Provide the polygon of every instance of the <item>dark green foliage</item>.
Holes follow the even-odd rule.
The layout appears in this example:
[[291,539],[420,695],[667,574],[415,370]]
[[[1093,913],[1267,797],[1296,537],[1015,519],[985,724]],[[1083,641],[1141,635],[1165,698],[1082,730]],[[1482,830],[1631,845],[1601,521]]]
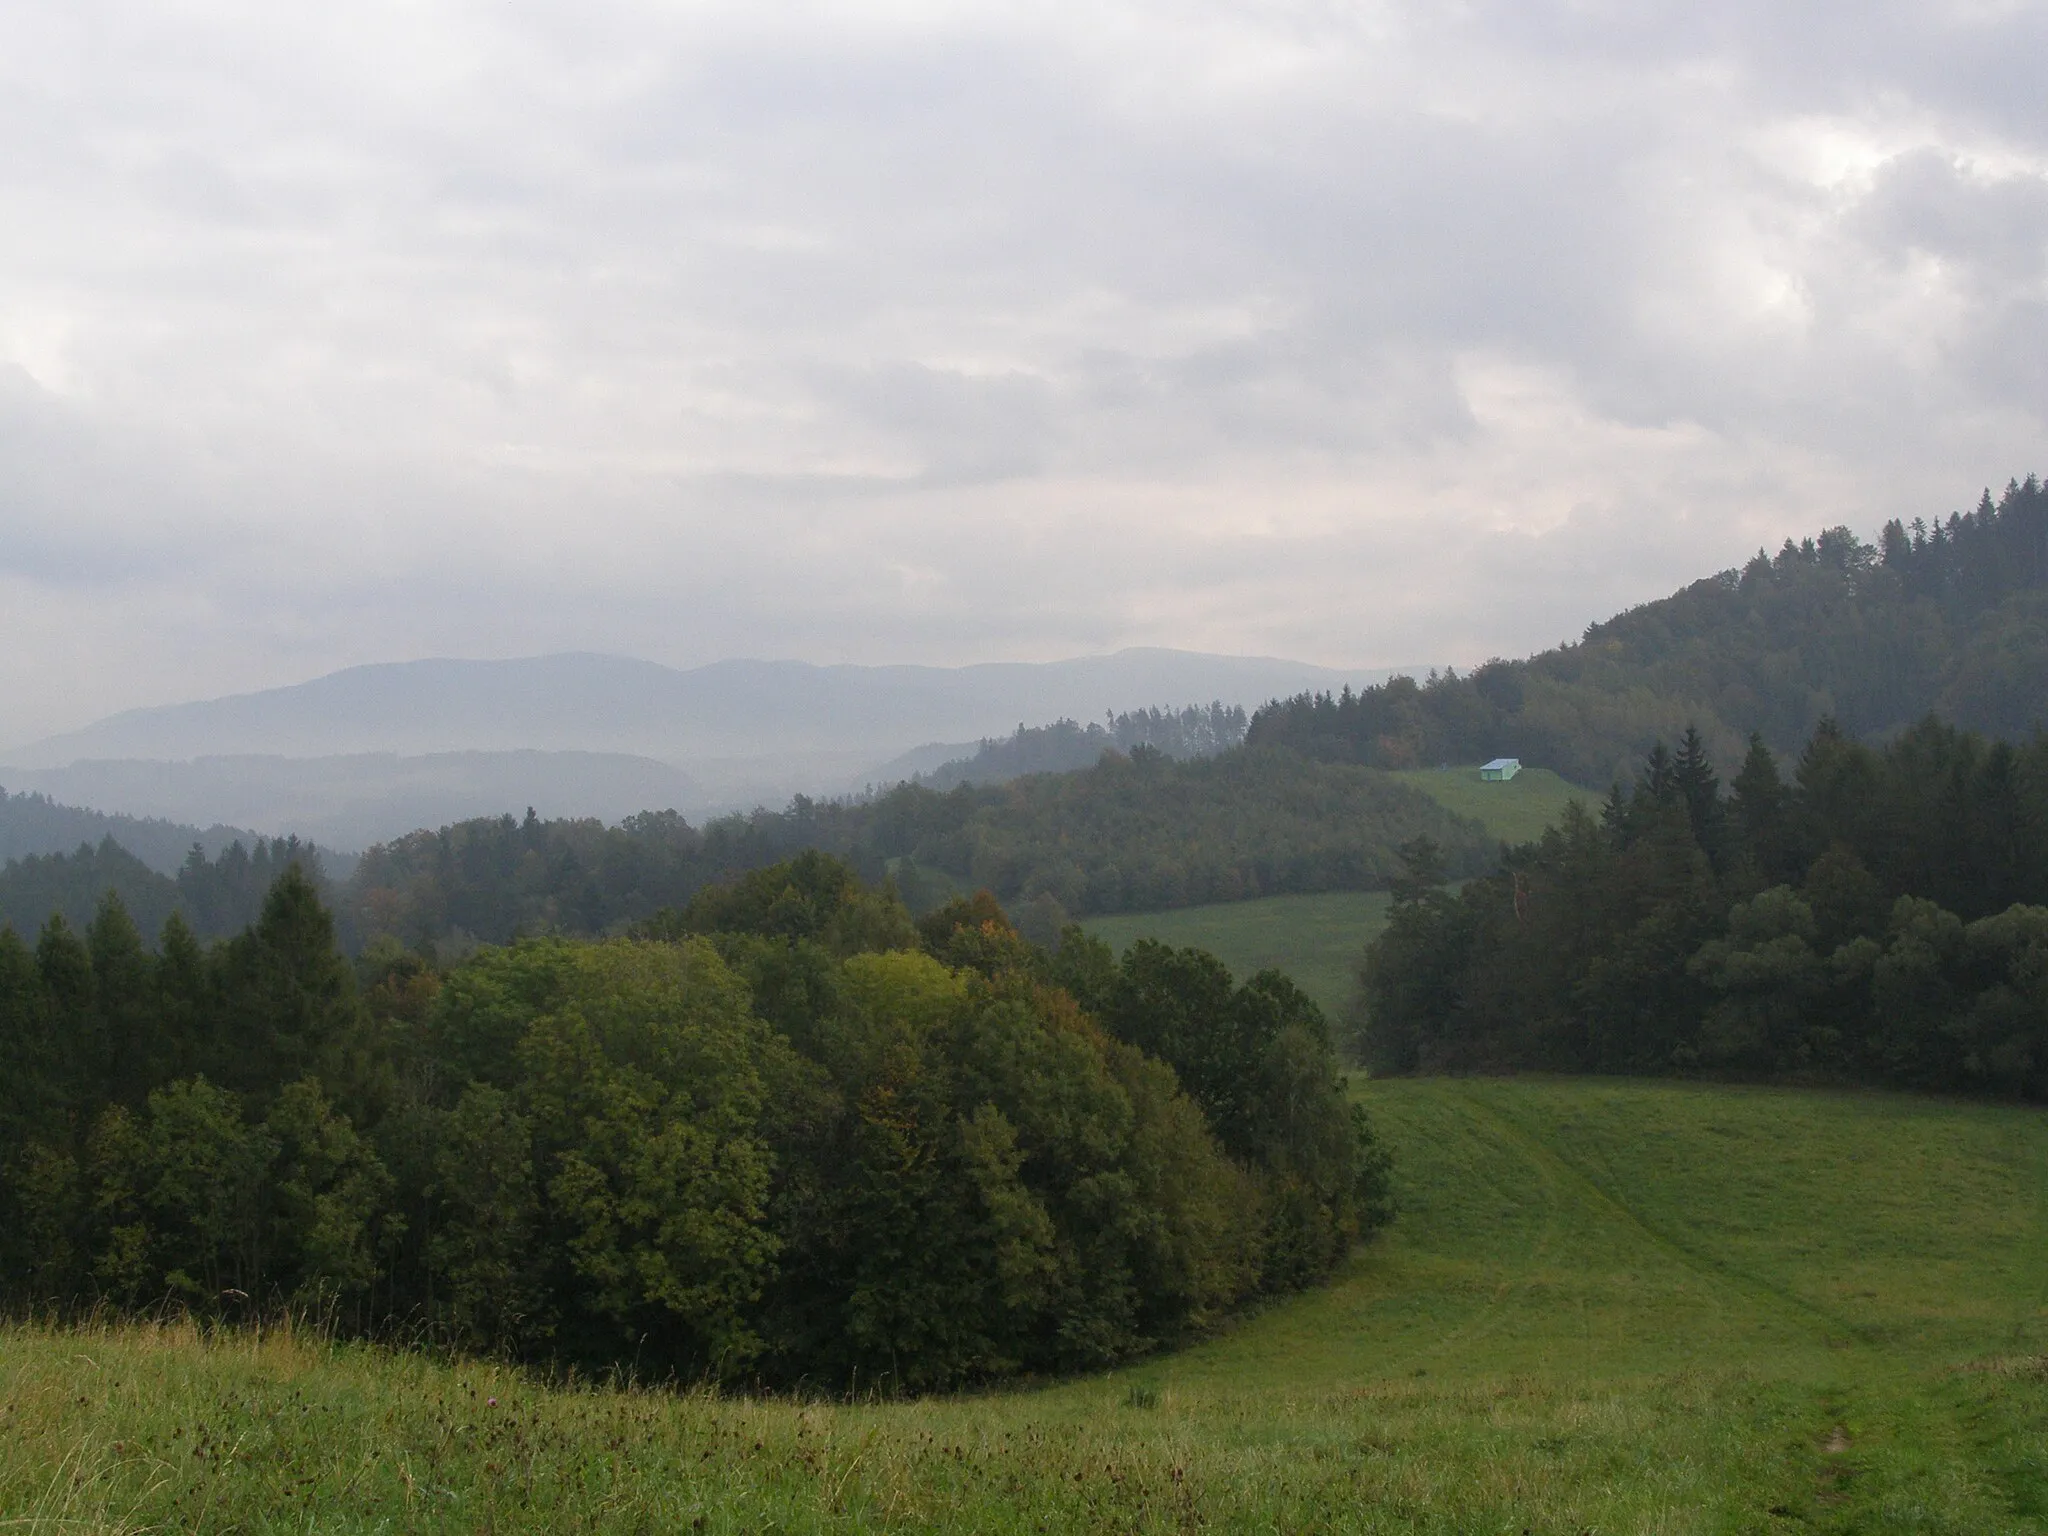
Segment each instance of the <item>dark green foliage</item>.
[[795,858],[698,893],[681,913],[665,909],[634,930],[643,937],[675,938],[690,933],[748,933],[773,940],[815,942],[835,955],[904,947],[915,942],[907,912],[889,891],[870,891],[847,862],[810,849]]
[[297,866],[317,890],[325,887],[318,850],[294,837],[270,840],[255,838],[252,852],[236,839],[213,861],[196,842],[189,850],[177,876],[177,889],[196,931],[210,938],[233,935],[258,920],[270,891],[288,867]]
[[1248,730],[1249,743],[1285,746],[1326,759],[1401,768],[1513,755],[1582,783],[1604,783],[1694,721],[1705,745],[1731,762],[1751,734],[1788,753],[1829,717],[1854,739],[1878,740],[1931,712],[1961,725],[2017,740],[2048,718],[2048,491],[2032,477],[1933,527],[1888,525],[1875,549],[1841,527],[1710,578],[1588,628],[1581,642],[1522,661],[1493,661],[1469,674],[1406,678],[1338,697],[1306,695],[1259,710]]
[[1767,746],[1754,738],[1727,799],[1696,737],[1675,756],[1654,748],[1630,790],[1617,789],[1599,823],[1573,811],[1539,841],[1507,853],[1501,873],[1468,883],[1456,898],[1420,879],[1403,886],[1388,929],[1366,955],[1356,1048],[1378,1070],[1397,1072],[1538,1067],[1576,1071],[1656,1073],[1691,1070],[1848,1076],[1914,1087],[2048,1096],[2048,997],[2041,984],[2048,905],[2048,737],[2017,748],[1927,720],[1876,750],[1823,720],[1786,784]]
[[73,854],[30,855],[0,868],[0,922],[24,934],[37,933],[52,914],[61,914],[72,928],[83,929],[92,921],[105,895],[112,890],[144,932],[155,933],[182,904],[176,883],[147,867],[107,836],[97,847],[82,844]]
[[195,842],[222,853],[237,840],[252,843],[260,841],[254,834],[219,825],[203,829],[166,820],[108,813],[57,803],[38,791],[9,793],[0,788],[0,861],[61,852],[81,846],[96,847],[109,838],[157,872],[173,876]]
[[[875,883],[894,865],[919,911],[942,900],[948,890],[985,888],[1017,908],[1043,943],[1073,914],[1158,909],[1278,893],[1379,888],[1397,868],[1396,846],[1420,834],[1434,838],[1460,875],[1486,867],[1494,847],[1482,829],[1383,774],[1279,751],[1240,751],[1184,763],[1142,746],[1085,770],[940,793],[910,783],[868,800],[821,805],[799,796],[787,812],[725,818],[696,830],[672,813],[642,815],[609,829],[596,822],[479,820],[385,844],[364,855],[342,898],[345,925],[361,939],[390,934],[414,947],[552,933],[707,931],[728,919],[690,909],[699,892],[811,849],[832,855]],[[717,902],[780,901],[743,883]],[[838,899],[798,885],[789,898],[798,903]],[[793,907],[782,925],[809,920]]]
[[1381,1224],[1389,1213],[1384,1160],[1344,1097],[1326,1023],[1317,1005],[1277,971],[1264,971],[1237,988],[1228,970],[1210,954],[1141,940],[1127,950],[1119,967],[1096,982],[1095,1005],[1110,1032],[1171,1065],[1231,1156],[1253,1171],[1262,1182],[1267,1226],[1265,1264],[1269,1282],[1286,1289],[1325,1272],[1361,1234]]
[[211,1037],[201,1049],[218,1080],[259,1100],[306,1075],[315,1074],[338,1089],[359,1087],[349,1077],[349,1050],[362,1019],[352,970],[336,945],[334,924],[311,879],[297,863],[287,865],[266,898],[257,923],[222,946]]
[[1127,753],[1142,746],[1180,760],[1216,755],[1242,743],[1249,722],[1243,706],[1226,706],[1219,701],[1175,711],[1154,708],[1107,716],[1106,723],[1083,725],[1064,718],[1048,726],[1028,727],[1020,724],[1012,738],[984,739],[971,757],[956,760],[918,777],[916,783],[943,791],[964,783],[990,785],[1033,774],[1068,772],[1093,766],[1107,752]]
[[96,847],[84,844],[71,854],[33,855],[8,862],[0,872],[0,922],[24,934],[37,932],[51,914],[61,914],[74,929],[89,925],[108,893],[115,894],[142,934],[157,934],[172,915],[179,915],[197,934],[211,938],[230,936],[254,922],[272,885],[288,866],[301,866],[317,888],[322,884],[318,851],[296,839],[255,840],[253,855],[237,840],[213,861],[194,843],[174,881],[143,864],[109,835]]
[[[1368,1128],[1342,1106],[1320,1015],[1277,974],[1238,987],[1205,957],[1182,951],[1142,985],[1154,1055],[1105,1028],[1059,981],[1109,1000],[1127,982],[1075,940],[1057,957],[1023,940],[985,891],[913,922],[891,889],[866,886],[846,863],[809,851],[665,911],[637,936],[593,942],[547,937],[480,951],[450,971],[384,940],[350,964],[308,870],[288,859],[246,931],[206,949],[174,912],[152,954],[116,895],[106,896],[84,934],[53,916],[33,949],[0,931],[0,1303],[182,1307],[227,1320],[293,1305],[362,1331],[423,1326],[467,1349],[700,1377],[912,1389],[1103,1365],[1206,1328],[1254,1295],[1315,1281],[1384,1216],[1384,1175]],[[1191,1097],[1160,1054],[1202,1079]]]

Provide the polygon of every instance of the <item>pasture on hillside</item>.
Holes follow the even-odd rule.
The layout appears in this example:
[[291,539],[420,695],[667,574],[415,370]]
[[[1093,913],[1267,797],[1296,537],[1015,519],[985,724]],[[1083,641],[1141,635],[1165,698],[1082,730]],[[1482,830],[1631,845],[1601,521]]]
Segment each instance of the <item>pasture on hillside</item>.
[[2048,1530],[2048,1126],[2038,1110],[1881,1095],[1606,1081],[1407,1080],[1356,1085],[1396,1155],[1402,1215],[1333,1282],[1195,1348],[1107,1375],[1026,1390],[905,1402],[809,1402],[543,1382],[500,1366],[323,1344],[301,1332],[199,1338],[180,1326],[13,1327],[0,1335],[0,1511],[31,1530],[868,1531],[1988,1532]]
[[1121,914],[1082,920],[1082,928],[1120,953],[1140,937],[1208,950],[1222,960],[1241,981],[1266,968],[1278,968],[1310,995],[1333,1021],[1340,1017],[1356,989],[1355,973],[1366,945],[1384,928],[1391,903],[1390,893],[1341,891],[1306,895],[1286,895],[1143,914]]
[[1545,768],[1525,767],[1511,781],[1482,782],[1477,765],[1464,766],[1392,771],[1389,776],[1429,795],[1446,809],[1481,823],[1492,837],[1513,845],[1533,841],[1559,819],[1567,805],[1576,802],[1590,813],[1598,814],[1601,797]]
[[[1120,952],[1139,937],[1207,949],[1223,960],[1240,979],[1271,966],[1285,972],[1336,1021],[1352,1003],[1363,949],[1384,929],[1392,899],[1386,891],[1339,891],[1307,895],[1288,895],[1138,914],[1123,913],[1081,920],[1084,929]],[[1476,766],[1394,772],[1391,776],[1430,795],[1447,809],[1480,822],[1492,837],[1514,844],[1534,840],[1575,801],[1597,815],[1599,798],[1546,769],[1528,768],[1506,783],[1481,782]]]

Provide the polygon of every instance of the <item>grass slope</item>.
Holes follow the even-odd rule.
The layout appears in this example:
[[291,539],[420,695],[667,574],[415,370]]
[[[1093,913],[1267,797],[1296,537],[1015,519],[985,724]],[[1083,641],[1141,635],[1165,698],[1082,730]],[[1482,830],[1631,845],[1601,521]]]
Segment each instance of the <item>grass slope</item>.
[[1082,927],[1120,952],[1138,938],[1151,938],[1174,945],[1205,948],[1223,960],[1240,980],[1270,966],[1282,970],[1315,999],[1334,1020],[1348,1004],[1355,986],[1353,973],[1366,944],[1384,928],[1391,899],[1387,892],[1333,892],[1313,895],[1291,895],[1179,909],[1151,914],[1124,914],[1083,920]]
[[1525,767],[1514,779],[1503,783],[1481,781],[1476,766],[1394,771],[1390,776],[1427,794],[1453,813],[1479,821],[1493,837],[1515,845],[1533,840],[1560,817],[1566,805],[1576,801],[1597,815],[1601,798],[1546,769]]
[[16,1328],[0,1335],[0,1510],[31,1529],[371,1530],[1522,1531],[1990,1532],[2048,1530],[2048,1119],[2033,1111],[1885,1097],[1685,1086],[1526,1080],[1386,1082],[1362,1090],[1398,1156],[1403,1214],[1389,1238],[1357,1256],[1335,1283],[1197,1348],[1113,1375],[1035,1391],[901,1404],[804,1405],[634,1391],[546,1388],[502,1367],[441,1365],[282,1335],[201,1343],[184,1330]]
[[[1221,957],[1241,979],[1268,966],[1283,970],[1335,1019],[1349,1006],[1355,989],[1354,972],[1364,948],[1384,927],[1390,899],[1387,893],[1346,891],[1221,903],[1144,914],[1118,914],[1082,920],[1085,928],[1120,952],[1138,937],[1206,948]],[[1479,781],[1476,767],[1396,771],[1389,776],[1425,793],[1451,812],[1480,822],[1493,838],[1517,844],[1535,839],[1575,800],[1597,815],[1599,798],[1547,770],[1527,768],[1506,784]]]

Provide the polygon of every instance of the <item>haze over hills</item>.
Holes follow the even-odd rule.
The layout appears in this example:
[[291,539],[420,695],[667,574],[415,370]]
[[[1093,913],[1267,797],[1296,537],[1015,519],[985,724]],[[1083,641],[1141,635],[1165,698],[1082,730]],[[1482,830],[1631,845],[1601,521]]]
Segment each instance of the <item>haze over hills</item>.
[[54,768],[89,759],[189,760],[207,756],[275,755],[288,757],[534,750],[632,754],[677,764],[781,754],[864,754],[873,762],[923,743],[971,741],[1063,716],[1093,720],[1107,710],[1217,698],[1251,706],[1288,693],[1381,681],[1392,669],[1342,671],[1274,658],[1229,657],[1161,649],[1131,649],[1050,663],[991,663],[960,667],[816,665],[793,661],[731,660],[685,670],[625,657],[579,653],[500,661],[430,660],[354,667],[297,685],[217,699],[126,711],[76,731],[7,749],[4,761],[20,768]]
[[1293,661],[1139,649],[1045,664],[999,663],[957,668],[818,666],[797,662],[728,661],[686,671],[625,657],[580,653],[504,661],[435,660],[356,667],[287,688],[128,712],[5,753],[0,780],[71,804],[200,824],[221,821],[352,850],[423,827],[536,807],[545,816],[618,819],[644,809],[675,809],[693,817],[888,784],[974,751],[975,741],[1062,716],[1093,720],[1116,708],[1217,699],[1249,706],[1296,691],[1366,685],[1388,671],[1342,672]]
[[87,760],[58,769],[9,771],[14,784],[68,803],[119,807],[133,815],[202,824],[229,819],[274,835],[293,833],[327,848],[360,850],[383,839],[484,814],[517,813],[532,805],[562,816],[595,816],[610,822],[649,808],[691,808],[703,800],[693,777],[655,759],[612,753],[510,751],[437,753],[412,756],[378,753],[292,758],[274,755],[207,756],[188,761],[117,759]]
[[29,856],[72,852],[82,844],[96,845],[108,836],[150,868],[164,875],[174,875],[195,843],[211,858],[216,858],[236,841],[252,846],[258,834],[243,828],[225,825],[196,826],[153,817],[106,813],[59,802],[32,789],[13,793],[0,786],[0,862]]

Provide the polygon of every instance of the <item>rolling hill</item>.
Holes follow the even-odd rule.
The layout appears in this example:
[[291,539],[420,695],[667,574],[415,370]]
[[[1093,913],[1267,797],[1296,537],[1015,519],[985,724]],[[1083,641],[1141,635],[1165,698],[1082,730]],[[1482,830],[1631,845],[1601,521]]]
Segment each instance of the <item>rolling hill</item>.
[[25,790],[11,794],[0,788],[0,862],[31,856],[69,853],[83,845],[97,846],[109,836],[146,866],[163,875],[174,875],[195,843],[213,858],[237,840],[251,846],[257,834],[242,828],[217,824],[205,827],[158,818],[107,813],[60,802],[43,793]]
[[1083,919],[1082,928],[1120,953],[1138,939],[1151,939],[1177,947],[1196,947],[1213,953],[1242,978],[1269,968],[1280,970],[1309,995],[1333,1022],[1341,1018],[1356,991],[1355,971],[1365,948],[1385,927],[1392,896],[1384,890],[1282,895],[1139,914],[1125,913]]
[[1964,514],[1885,527],[1874,546],[1841,526],[1695,582],[1678,592],[1590,625],[1580,641],[1518,661],[1493,660],[1467,674],[1396,679],[1351,695],[1306,693],[1257,713],[1248,739],[1341,760],[1399,769],[1509,755],[1586,785],[1626,782],[1657,738],[1672,743],[1696,724],[1718,763],[1737,764],[1752,732],[1781,754],[1796,754],[1825,719],[1866,742],[1885,741],[1928,715],[2009,740],[2023,739],[2048,719],[2048,489],[2031,475]]
[[2041,1278],[2048,1255],[2048,1122],[2032,1110],[1888,1096],[1615,1082],[1430,1080],[1359,1086],[1395,1157],[1401,1216],[1332,1283],[1191,1349],[1107,1375],[1020,1391],[896,1402],[721,1397],[671,1385],[550,1383],[497,1364],[330,1345],[312,1328],[199,1336],[181,1326],[9,1327],[0,1337],[0,1506],[38,1529],[279,1529],[311,1523],[423,1531],[619,1529],[878,1531],[1178,1530],[2039,1532],[2048,1528],[2039,1456],[2048,1403]]

